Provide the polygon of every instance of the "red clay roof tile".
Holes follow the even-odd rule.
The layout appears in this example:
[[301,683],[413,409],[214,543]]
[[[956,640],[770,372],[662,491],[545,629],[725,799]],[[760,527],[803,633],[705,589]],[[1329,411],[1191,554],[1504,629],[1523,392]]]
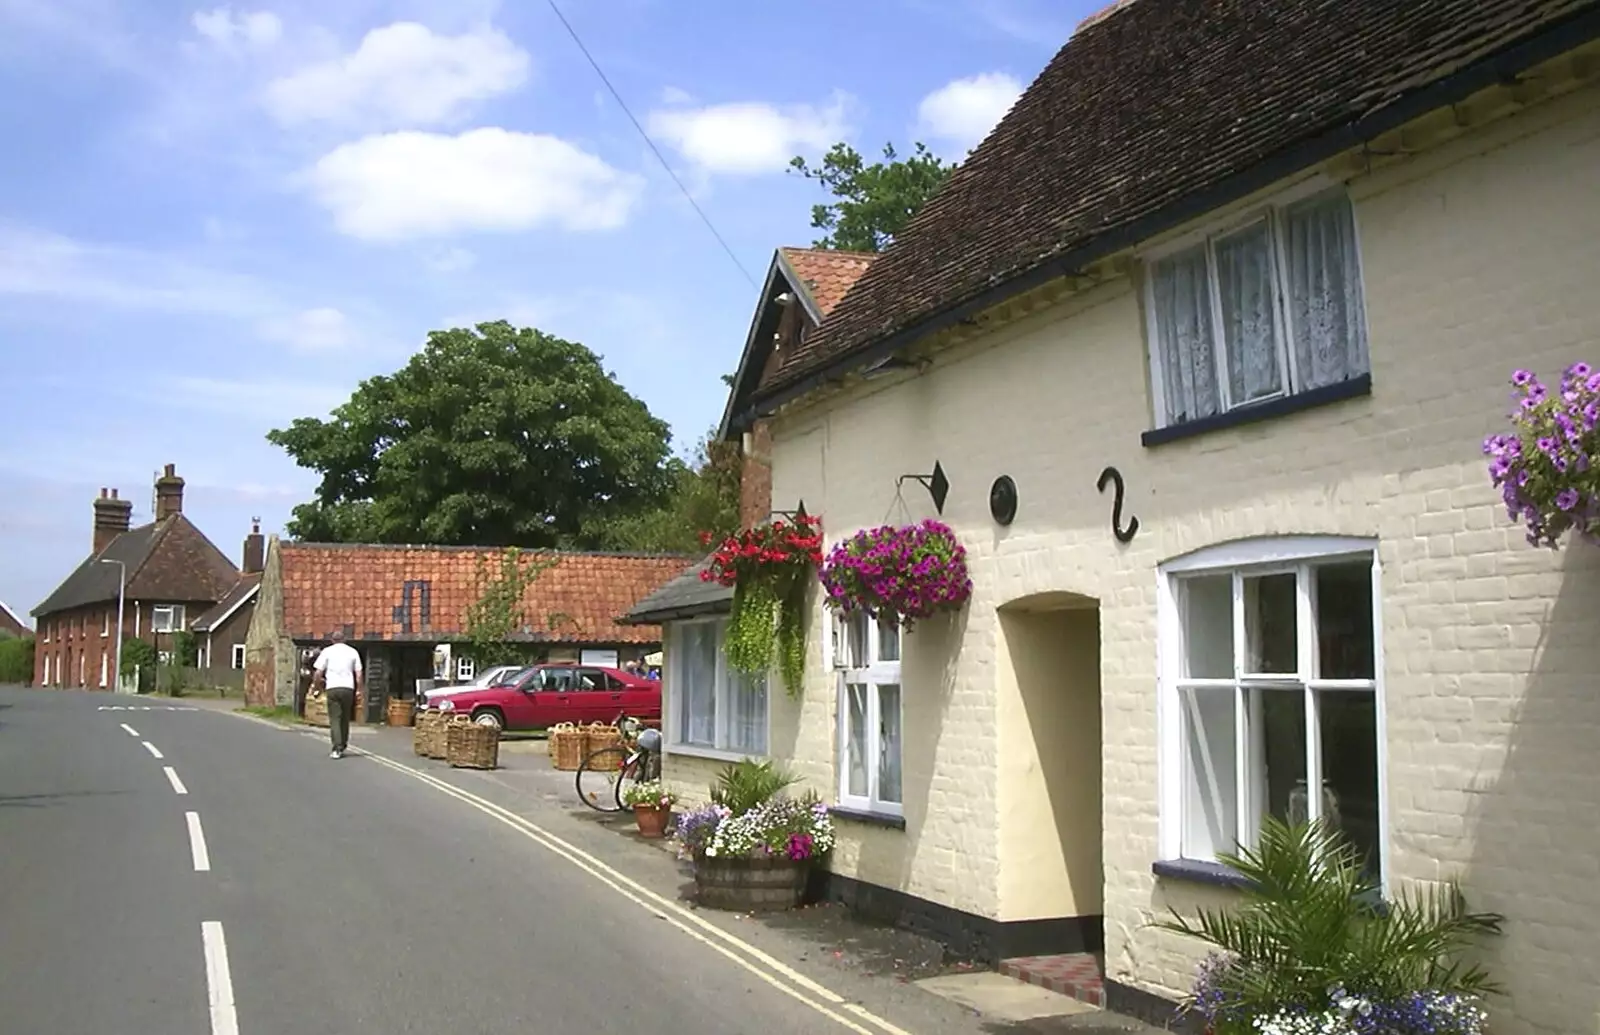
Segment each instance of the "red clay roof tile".
[[825,316],[835,308],[876,257],[876,253],[869,253],[811,248],[784,247],[779,250],[791,268],[801,280],[821,313]]

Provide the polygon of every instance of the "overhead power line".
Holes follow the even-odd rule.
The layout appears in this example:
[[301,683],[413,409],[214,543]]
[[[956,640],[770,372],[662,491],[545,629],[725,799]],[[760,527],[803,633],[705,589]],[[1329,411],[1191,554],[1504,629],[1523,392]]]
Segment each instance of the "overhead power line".
[[674,183],[736,267],[752,287],[759,287],[757,281],[745,267],[736,254],[671,166],[662,152],[646,131],[582,40],[578,33],[557,5],[556,0],[547,0],[547,4],[566,29],[576,45]]

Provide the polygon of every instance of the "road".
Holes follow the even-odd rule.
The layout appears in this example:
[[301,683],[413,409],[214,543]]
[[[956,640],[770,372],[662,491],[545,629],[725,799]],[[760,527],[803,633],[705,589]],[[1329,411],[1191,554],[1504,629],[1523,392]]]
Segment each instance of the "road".
[[[628,1031],[787,1035],[830,1030],[887,1031],[791,974],[752,961],[681,910],[667,908],[602,864],[553,852],[485,806],[454,798],[367,754],[331,761],[324,742],[216,711],[89,693],[0,688],[0,1004],[6,1032],[126,1035],[454,1032],[571,1035]],[[104,710],[124,702],[148,705],[149,711]]]

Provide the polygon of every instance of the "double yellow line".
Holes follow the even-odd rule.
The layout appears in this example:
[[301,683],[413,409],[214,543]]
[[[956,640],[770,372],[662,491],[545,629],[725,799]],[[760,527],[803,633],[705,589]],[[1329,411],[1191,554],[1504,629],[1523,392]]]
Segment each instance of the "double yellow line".
[[511,811],[431,775],[369,751],[359,751],[370,760],[418,780],[474,808],[526,837],[746,970],[773,987],[858,1035],[912,1035],[845,998],[673,901],[645,887],[581,849]]

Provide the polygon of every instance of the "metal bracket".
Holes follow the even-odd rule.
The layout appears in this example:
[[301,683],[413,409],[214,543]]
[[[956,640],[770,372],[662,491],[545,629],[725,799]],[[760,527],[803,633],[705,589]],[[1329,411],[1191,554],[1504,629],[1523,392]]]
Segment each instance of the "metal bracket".
[[914,474],[905,474],[898,477],[896,482],[897,488],[907,481],[915,481],[923,485],[929,492],[937,512],[942,515],[943,507],[948,495],[950,484],[941,464],[936,460],[932,472],[926,475]]

